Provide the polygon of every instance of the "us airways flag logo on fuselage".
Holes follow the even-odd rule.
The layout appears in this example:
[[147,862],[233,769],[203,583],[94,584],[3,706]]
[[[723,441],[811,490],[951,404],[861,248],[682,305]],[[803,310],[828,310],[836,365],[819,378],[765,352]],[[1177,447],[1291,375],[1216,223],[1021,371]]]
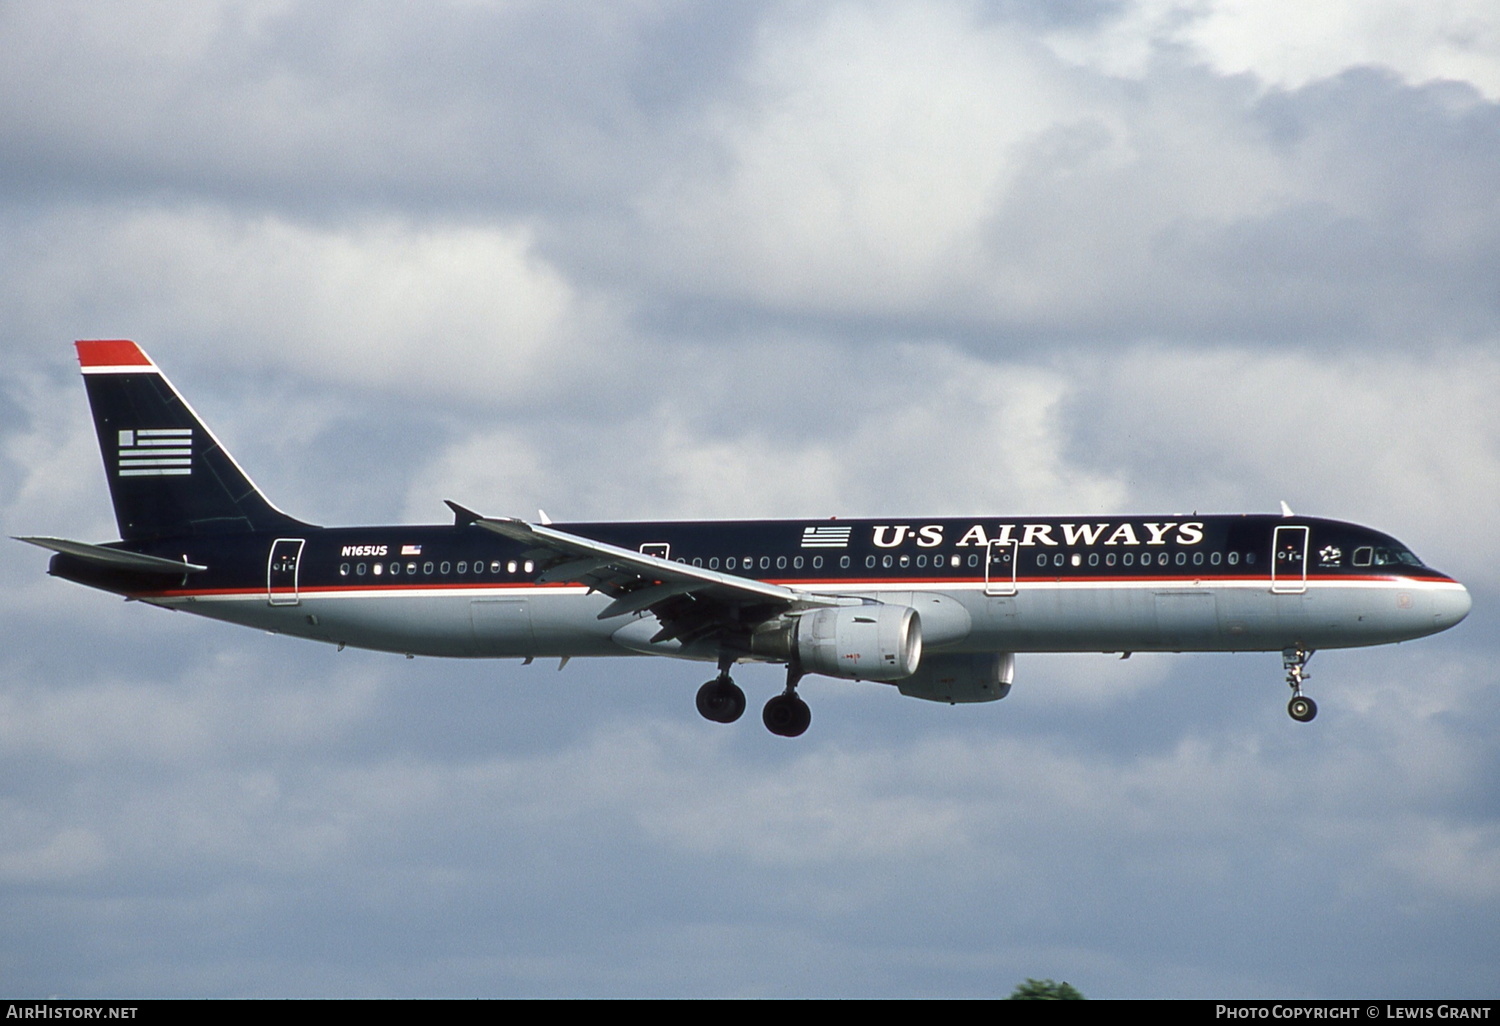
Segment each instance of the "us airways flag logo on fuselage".
[[162,428],[157,429],[119,430],[118,435],[118,472],[120,477],[166,476],[189,476],[192,471],[192,428]]
[[848,526],[809,526],[804,529],[801,545],[802,548],[848,548],[852,528]]

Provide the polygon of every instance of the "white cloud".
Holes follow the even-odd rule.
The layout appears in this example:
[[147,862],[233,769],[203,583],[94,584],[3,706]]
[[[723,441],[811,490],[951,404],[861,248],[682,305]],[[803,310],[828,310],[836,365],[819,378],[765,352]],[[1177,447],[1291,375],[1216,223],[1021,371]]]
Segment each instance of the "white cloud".
[[1500,554],[1482,528],[1485,512],[1500,503],[1500,417],[1487,397],[1500,387],[1500,368],[1491,345],[1440,347],[1441,359],[1428,354],[1395,355],[1347,350],[1327,354],[1230,348],[1141,347],[1081,365],[1076,408],[1090,410],[1076,442],[1096,461],[1131,480],[1137,496],[1155,508],[1274,511],[1282,499],[1302,513],[1364,522],[1397,535],[1436,565],[1463,578],[1486,575]]
[[[867,515],[952,515],[965,512],[1091,511],[1118,508],[1126,491],[1116,478],[1084,467],[1071,455],[1060,408],[1071,390],[1063,377],[1020,364],[986,362],[937,344],[869,347],[861,356],[817,347],[804,355],[811,376],[746,419],[723,415],[742,379],[676,378],[663,397],[636,412],[612,406],[608,414],[566,423],[521,424],[470,433],[424,467],[409,491],[408,510],[428,516],[437,496],[469,496],[498,512],[529,516],[538,505],[565,519]],[[863,397],[835,418],[821,418],[814,406],[830,394]],[[765,359],[753,351],[728,360],[753,375]],[[652,364],[619,384],[647,391]]]
[[425,391],[480,399],[513,398],[546,389],[588,358],[588,347],[611,329],[605,305],[580,295],[561,273],[536,255],[526,229],[434,224],[420,226],[382,217],[334,228],[302,224],[271,215],[240,215],[210,208],[67,209],[25,225],[9,252],[3,302],[29,325],[69,325],[78,337],[121,337],[130,332],[149,350],[161,354],[163,340],[217,353],[233,365],[261,364],[352,385]]
[[1129,0],[1114,17],[1051,31],[1047,37],[1058,53],[1071,60],[1088,63],[1115,75],[1144,76],[1164,47],[1182,47],[1222,75],[1251,74],[1269,86],[1296,88],[1357,66],[1376,65],[1392,69],[1413,85],[1441,78],[1469,83],[1492,99],[1500,98],[1500,17],[1487,0],[1381,0],[1374,2],[1343,0],[1314,4],[1274,0]]
[[780,306],[882,313],[940,299],[968,282],[980,242],[976,230],[993,212],[1024,157],[1024,146],[1053,125],[1107,117],[1096,98],[1026,38],[1002,25],[978,26],[961,7],[837,5],[776,20],[762,34],[740,90],[704,115],[705,138],[692,161],[641,202],[643,222],[658,226],[674,262],[662,273],[689,278],[711,293],[753,296]]

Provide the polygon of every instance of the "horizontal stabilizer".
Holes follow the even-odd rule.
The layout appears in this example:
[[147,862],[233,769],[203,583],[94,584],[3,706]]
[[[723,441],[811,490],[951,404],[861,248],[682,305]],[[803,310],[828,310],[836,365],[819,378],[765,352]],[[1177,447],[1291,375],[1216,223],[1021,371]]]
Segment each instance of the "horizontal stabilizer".
[[140,572],[179,575],[207,570],[207,566],[132,552],[100,545],[47,537],[15,537],[15,539],[112,569]]

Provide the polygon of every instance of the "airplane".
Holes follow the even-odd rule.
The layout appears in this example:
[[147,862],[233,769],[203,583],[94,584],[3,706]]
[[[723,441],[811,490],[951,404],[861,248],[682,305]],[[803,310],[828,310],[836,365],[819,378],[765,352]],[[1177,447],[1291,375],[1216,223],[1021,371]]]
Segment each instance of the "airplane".
[[1395,537],[1352,523],[1281,514],[830,519],[556,524],[486,516],[449,500],[452,524],[324,528],[296,520],[270,503],[144,351],[130,340],[76,342],[121,539],[101,544],[46,537],[18,538],[52,551],[50,575],[158,606],[301,638],[415,656],[514,658],[659,655],[716,663],[719,672],[697,690],[697,709],[707,720],[730,724],[745,712],[746,697],[729,672],[743,661],[785,665],[786,687],[764,705],[762,721],[773,734],[794,738],[807,731],[812,714],[796,688],[809,675],[893,685],[905,696],[953,704],[1000,700],[1011,691],[1018,652],[1280,652],[1291,693],[1289,716],[1307,723],[1318,709],[1302,689],[1314,651],[1400,642],[1444,631],[1465,619],[1472,602],[1462,583],[1424,564]]

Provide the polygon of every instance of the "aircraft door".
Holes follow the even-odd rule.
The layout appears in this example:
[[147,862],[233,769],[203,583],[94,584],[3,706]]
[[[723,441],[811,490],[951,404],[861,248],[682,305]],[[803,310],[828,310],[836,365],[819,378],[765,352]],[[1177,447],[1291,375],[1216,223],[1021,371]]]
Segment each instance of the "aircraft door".
[[1272,561],[1272,591],[1278,593],[1301,593],[1306,591],[1307,573],[1307,561],[1310,529],[1305,526],[1278,526],[1274,533]]
[[298,583],[300,555],[306,540],[300,539],[275,539],[269,555],[267,584],[269,604],[275,606],[299,604]]
[[1014,596],[1017,592],[1018,542],[1013,540],[1008,542],[992,540],[987,543],[985,562],[985,594],[992,596]]
[[670,559],[670,543],[661,542],[659,543],[643,543],[639,550],[642,554],[663,559]]

